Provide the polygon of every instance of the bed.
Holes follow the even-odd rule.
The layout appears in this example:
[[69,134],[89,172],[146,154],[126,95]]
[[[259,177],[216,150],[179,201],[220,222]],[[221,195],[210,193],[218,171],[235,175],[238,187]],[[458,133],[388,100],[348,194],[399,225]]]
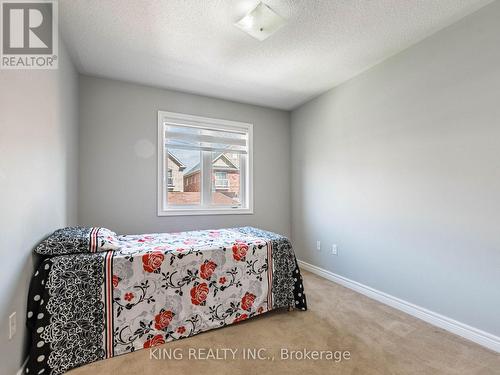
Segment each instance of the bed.
[[[281,235],[250,227],[170,233],[114,236],[114,245],[97,251],[96,230],[90,229],[84,233],[89,234],[84,252],[66,253],[57,236],[45,247],[50,251],[37,251],[42,254],[31,281],[28,302],[27,322],[30,338],[29,356],[25,371],[30,374],[60,374],[81,365],[192,336],[205,331],[237,323],[272,310],[284,308],[306,310],[307,306],[300,272],[290,241]],[[58,245],[63,251],[50,253]]]

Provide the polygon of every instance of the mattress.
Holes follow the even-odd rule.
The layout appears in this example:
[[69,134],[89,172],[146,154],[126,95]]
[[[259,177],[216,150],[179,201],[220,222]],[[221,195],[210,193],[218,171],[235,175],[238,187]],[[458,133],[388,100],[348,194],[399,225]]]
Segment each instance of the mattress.
[[120,246],[117,250],[94,253],[71,254],[45,257],[41,259],[32,277],[28,300],[27,324],[30,337],[29,357],[26,368],[28,374],[61,374],[75,367],[141,349],[145,349],[246,320],[275,309],[286,308],[306,310],[307,306],[300,272],[290,241],[282,235],[250,227],[213,230],[118,236]]

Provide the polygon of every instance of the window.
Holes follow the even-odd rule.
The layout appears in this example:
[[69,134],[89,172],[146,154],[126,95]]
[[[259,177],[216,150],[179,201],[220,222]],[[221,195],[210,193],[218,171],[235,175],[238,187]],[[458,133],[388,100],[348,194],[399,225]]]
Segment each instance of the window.
[[168,184],[169,188],[174,186],[173,179],[172,169],[168,169]]
[[168,112],[158,111],[158,216],[175,215],[234,214],[253,214],[252,167],[252,124]]
[[227,172],[215,172],[215,189],[228,189],[229,187],[228,179],[227,176]]

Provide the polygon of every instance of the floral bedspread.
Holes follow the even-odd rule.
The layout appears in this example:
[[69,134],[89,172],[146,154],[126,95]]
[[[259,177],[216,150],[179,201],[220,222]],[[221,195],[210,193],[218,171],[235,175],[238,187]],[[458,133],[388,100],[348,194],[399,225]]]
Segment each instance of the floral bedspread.
[[201,332],[239,322],[274,309],[289,307],[307,310],[300,272],[289,240],[280,235],[250,227],[239,228],[171,233],[119,236],[120,249],[106,252],[64,255],[46,258],[41,261],[32,278],[28,303],[27,324],[30,331],[31,345],[26,372],[30,374],[61,374],[72,368],[92,362],[194,335]]

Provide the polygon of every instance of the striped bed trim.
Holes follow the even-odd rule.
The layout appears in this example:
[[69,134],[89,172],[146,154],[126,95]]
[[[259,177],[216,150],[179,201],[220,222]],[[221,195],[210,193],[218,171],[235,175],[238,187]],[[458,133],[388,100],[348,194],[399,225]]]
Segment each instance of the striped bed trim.
[[272,245],[272,241],[268,241],[266,242],[267,246],[267,250],[268,254],[267,253],[268,263],[268,270],[267,274],[268,282],[268,296],[267,298],[268,310],[272,310],[273,308],[273,295],[272,291],[273,275],[273,261],[272,254],[273,250]]
[[91,230],[90,235],[89,248],[89,252],[94,253],[97,251],[98,245],[98,233],[101,228],[99,227],[93,227]]
[[105,280],[104,284],[105,314],[105,330],[104,332],[105,336],[104,340],[105,346],[106,358],[111,358],[114,354],[114,344],[113,335],[114,333],[113,310],[113,251],[107,251],[105,258]]

